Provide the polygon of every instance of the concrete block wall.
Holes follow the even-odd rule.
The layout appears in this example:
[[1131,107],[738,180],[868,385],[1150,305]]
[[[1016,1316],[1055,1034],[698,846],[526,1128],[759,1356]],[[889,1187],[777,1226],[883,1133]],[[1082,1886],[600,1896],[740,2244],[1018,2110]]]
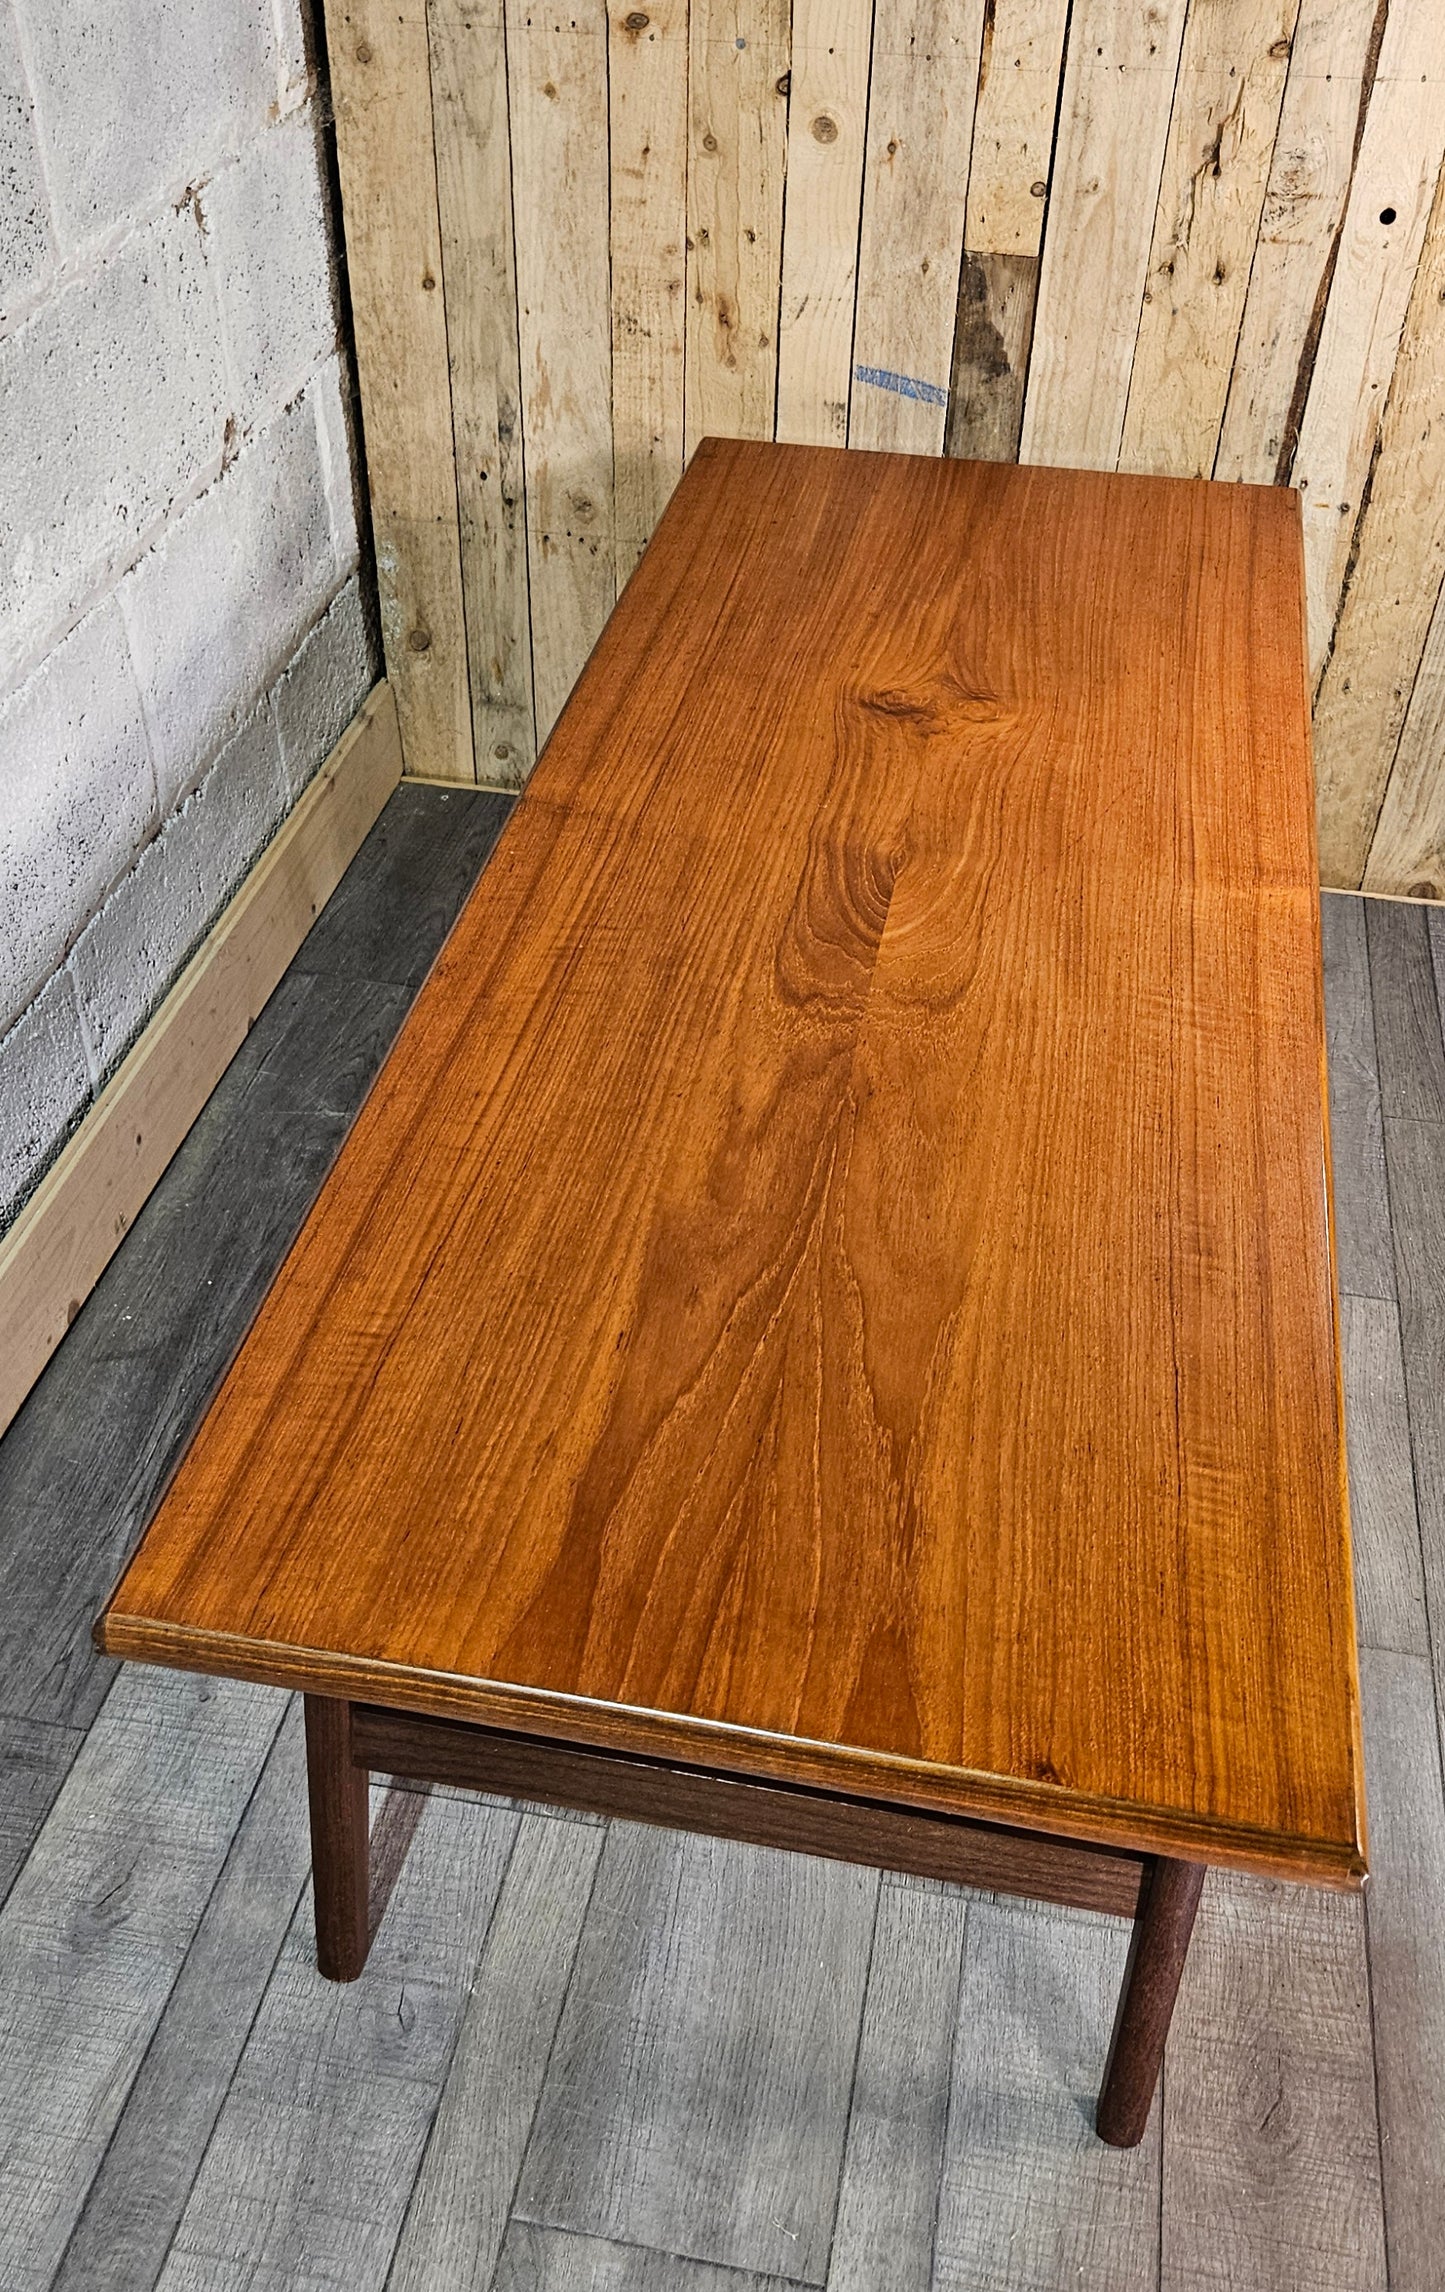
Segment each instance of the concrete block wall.
[[0,0],[0,1227],[10,1222],[355,711],[380,668],[360,576],[351,383],[339,337],[334,221],[329,210],[314,32],[300,0]]

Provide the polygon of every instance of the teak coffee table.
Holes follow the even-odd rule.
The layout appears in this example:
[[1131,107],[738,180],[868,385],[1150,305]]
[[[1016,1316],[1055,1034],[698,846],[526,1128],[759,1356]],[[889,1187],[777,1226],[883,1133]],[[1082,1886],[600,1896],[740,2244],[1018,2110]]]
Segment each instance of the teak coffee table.
[[1321,981],[1298,505],[1287,491],[710,441],[702,445],[103,1620],[107,1652],[305,1691],[320,1967],[350,1979],[368,1950],[367,1772],[379,1770],[490,1789],[1133,1915],[1133,1942],[1097,2117],[1106,2141],[1142,2134],[1206,1864],[1349,1888],[1364,1878],[1361,1766],[1327,1176]]

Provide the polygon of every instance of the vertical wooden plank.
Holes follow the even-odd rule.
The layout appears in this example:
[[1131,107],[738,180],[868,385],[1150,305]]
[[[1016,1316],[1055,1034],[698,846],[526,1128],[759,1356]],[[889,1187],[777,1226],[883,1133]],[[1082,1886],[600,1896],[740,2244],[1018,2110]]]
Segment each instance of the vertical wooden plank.
[[1341,1325],[1358,1631],[1361,1646],[1429,1657],[1430,1646],[1397,1308],[1387,1300],[1346,1296],[1341,1299]]
[[1445,175],[1442,171],[1380,429],[1380,444],[1356,538],[1357,557],[1342,604],[1314,713],[1314,746],[1319,804],[1320,865],[1324,881],[1353,885],[1362,880],[1434,609],[1445,578]]
[[1227,0],[1203,7],[1196,1],[1187,17],[1120,453],[1120,468],[1163,475],[1208,476],[1213,469],[1280,111],[1299,0]]
[[1366,866],[1365,887],[1374,893],[1434,900],[1445,899],[1445,673],[1445,587],[1436,600]]
[[878,1891],[876,1873],[714,1840],[614,1823],[610,1831],[514,2207],[522,2219],[732,2267],[822,2284],[832,2232]]
[[1161,2287],[1171,2292],[1205,2283],[1246,2286],[1331,2286],[1331,2292],[1386,2292],[1377,2122],[1361,1898],[1213,1872],[1207,1885],[1174,2020],[1164,2079],[1164,2160]]
[[688,285],[685,429],[688,455],[704,435],[762,438],[773,436],[777,378],[777,335],[788,108],[789,0],[692,0],[690,19],[688,198]]
[[1316,675],[1324,665],[1424,236],[1445,149],[1445,9],[1390,8],[1340,239],[1292,473],[1303,498],[1311,659]]
[[1439,2135],[1445,2120],[1445,1812],[1436,1711],[1429,1663],[1414,1656],[1365,1650],[1360,1666],[1371,1827],[1371,1881],[1366,1898],[1369,1968],[1378,2085],[1387,2254],[1391,2292],[1421,2292],[1438,2281],[1445,2244],[1445,2147]]
[[1299,378],[1320,315],[1317,305],[1348,196],[1363,79],[1369,69],[1382,0],[1303,0],[1293,39],[1281,112],[1213,475],[1219,478],[1269,484],[1292,454],[1289,432]]
[[791,61],[781,286],[776,436],[790,443],[846,444],[872,26],[874,0],[793,0]]
[[609,193],[606,22],[602,0],[585,0],[575,9],[505,0],[520,337],[533,669],[538,747],[544,743],[615,601],[608,214]]
[[1002,460],[1017,459],[1033,328],[1068,6],[1067,0],[997,0],[984,13],[977,107],[971,152],[963,261],[960,273],[945,450],[951,457]]
[[615,564],[619,591],[630,576],[682,472],[684,459],[684,354],[686,323],[688,0],[648,0],[645,8],[626,0],[608,0],[608,67],[611,198],[612,425],[615,474]]
[[465,2292],[491,2283],[605,1835],[601,1827],[530,1815],[523,1818],[391,2271],[387,2292]]
[[1037,257],[1042,241],[1069,0],[997,0],[985,13],[968,189],[965,244],[970,253],[1017,257]]
[[524,781],[535,754],[531,674],[517,309],[503,0],[428,0],[440,224],[442,237],[463,585],[477,778],[491,787],[516,788]]
[[1017,459],[1037,294],[1038,261],[1030,256],[973,253],[965,249],[961,271],[945,447],[950,457],[1010,461]]
[[886,1882],[882,1888],[854,2087],[838,2212],[827,2279],[828,2292],[928,2292],[932,2281],[934,2223],[948,2114],[950,2079],[970,1898],[954,1888],[925,1891]]
[[406,771],[438,779],[475,779],[444,294],[425,0],[340,0],[326,11],[328,56],[334,108],[386,665],[397,701]]
[[1020,451],[1024,461],[1112,469],[1118,459],[1184,23],[1186,0],[1074,0]]
[[1124,1923],[1090,1916],[983,1902],[971,1907],[938,2214],[934,2284],[940,2292],[1041,2292],[1041,2287],[1067,2285],[1081,2292],[1156,2292],[1161,2143],[1157,2107],[1141,2146],[1127,2152],[1106,2147],[1093,2132],[1093,2114],[1129,1940]]
[[1329,895],[1321,900],[1328,1042],[1329,1095],[1338,1275],[1341,1289],[1350,1294],[1395,1298],[1394,1254],[1391,1237],[1364,901],[1345,895]]
[[849,429],[851,445],[938,455],[944,444],[983,19],[983,0],[903,0],[901,5],[878,8],[874,34]]

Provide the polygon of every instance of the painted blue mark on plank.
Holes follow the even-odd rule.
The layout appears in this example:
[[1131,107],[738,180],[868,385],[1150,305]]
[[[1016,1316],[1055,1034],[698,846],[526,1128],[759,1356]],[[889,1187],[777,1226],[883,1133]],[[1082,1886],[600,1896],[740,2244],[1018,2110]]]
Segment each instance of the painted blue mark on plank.
[[855,378],[860,381],[928,404],[946,407],[948,403],[948,391],[933,383],[889,370],[860,364],[855,367]]

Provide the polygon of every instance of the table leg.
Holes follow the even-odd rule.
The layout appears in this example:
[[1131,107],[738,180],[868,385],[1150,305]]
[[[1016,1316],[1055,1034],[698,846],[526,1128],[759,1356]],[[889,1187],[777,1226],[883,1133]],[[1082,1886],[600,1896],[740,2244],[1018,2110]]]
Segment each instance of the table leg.
[[1147,1863],[1096,2119],[1096,2132],[1109,2145],[1131,2148],[1141,2140],[1148,2119],[1203,1882],[1205,1866],[1155,1856]]
[[366,1770],[354,1764],[352,1755],[353,1707],[348,1701],[307,1694],[304,1699],[317,1956],[319,1971],[330,1980],[351,1981],[361,1974],[369,1947],[369,1778]]

